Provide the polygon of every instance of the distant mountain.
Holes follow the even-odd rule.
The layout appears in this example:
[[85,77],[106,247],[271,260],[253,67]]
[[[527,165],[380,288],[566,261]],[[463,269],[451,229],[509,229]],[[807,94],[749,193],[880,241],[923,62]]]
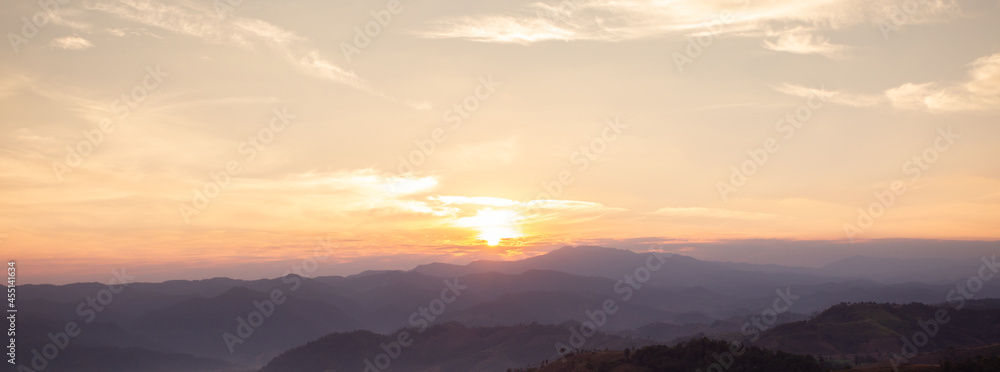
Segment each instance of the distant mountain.
[[777,265],[764,265],[744,263],[720,262],[720,264],[734,269],[770,273],[785,273],[808,274],[835,278],[871,280],[883,284],[895,284],[911,282],[916,282],[936,284],[946,282],[951,282],[975,275],[982,262],[976,259],[962,260],[956,260],[940,258],[907,259],[890,257],[851,256],[827,264],[819,268],[797,267],[792,267]]
[[978,260],[967,260],[961,261],[945,259],[906,259],[882,257],[874,257],[852,256],[828,264],[814,271],[819,275],[848,278],[865,278],[888,284],[894,283],[917,282],[932,283],[949,282],[975,275],[982,262]]
[[746,271],[752,271],[770,273],[790,273],[807,274],[816,272],[817,268],[812,267],[790,266],[786,266],[774,264],[757,264],[738,262],[723,262],[721,261],[717,264],[736,269]]
[[[676,254],[659,254],[658,258],[654,258],[652,253],[637,253],[627,250],[589,246],[564,247],[545,254],[517,261],[477,261],[464,265],[458,265],[435,263],[416,267],[413,271],[432,276],[449,277],[478,273],[495,272],[511,274],[519,274],[531,270],[550,270],[576,275],[606,278],[614,280],[622,280],[627,276],[635,276],[637,270],[650,270],[649,285],[675,288],[701,286],[720,293],[742,296],[755,296],[773,291],[774,287],[792,284],[805,285],[840,281],[844,279],[825,277],[806,273],[746,271],[719,263],[704,261]],[[647,264],[658,269],[654,271],[646,268]]]
[[[350,276],[303,277],[295,275],[259,280],[214,279],[130,284],[83,327],[84,331],[71,345],[134,350],[153,359],[166,355],[258,368],[283,351],[331,333],[365,330],[385,335],[413,325],[410,317],[438,301],[443,304],[443,293],[459,292],[436,314],[434,323],[456,322],[468,327],[514,326],[533,323],[564,328],[587,320],[587,311],[599,309],[606,300],[613,300],[619,309],[600,330],[626,337],[646,338],[663,342],[678,342],[701,334],[723,338],[734,338],[734,327],[772,307],[778,291],[796,296],[789,312],[779,316],[780,322],[800,320],[842,302],[940,303],[958,281],[885,283],[848,277],[859,273],[837,264],[821,275],[792,268],[783,272],[779,266],[707,262],[679,255],[658,255],[598,247],[567,247],[537,257],[511,262],[479,261],[466,265],[429,264],[410,271],[372,271]],[[60,330],[69,321],[83,322],[79,307],[107,287],[96,282],[64,285],[25,285],[18,288],[18,305],[23,309],[17,326],[28,351],[46,344],[46,334]],[[277,290],[287,300],[230,354],[222,335],[235,333],[240,320],[257,310],[253,302],[266,300]],[[985,283],[977,298],[1000,297],[1000,288],[995,281]],[[812,341],[800,343],[814,351],[845,352],[837,347]],[[990,310],[990,301],[973,301],[965,310]],[[776,341],[775,347],[796,346]],[[978,272],[971,269],[962,282]]]
[[[494,301],[480,304],[464,310],[448,319],[470,326],[491,326],[516,324],[528,322],[538,322],[544,324],[561,324],[569,321],[578,323],[587,321],[586,311],[599,309],[605,298],[562,292],[526,292],[506,295]],[[678,314],[658,309],[647,305],[635,304],[627,307],[620,307],[616,313],[609,317],[603,329],[611,331],[632,329],[652,322],[678,319]]]
[[[378,354],[387,355],[379,360],[382,367],[386,361],[393,371],[504,371],[513,366],[526,366],[552,359],[556,353],[555,347],[557,343],[567,343],[572,334],[568,329],[560,326],[524,325],[497,327],[472,328],[456,323],[445,323],[432,326],[421,332],[419,328],[406,329],[391,335],[380,335],[365,331],[332,334],[283,353],[258,372],[288,372],[363,371],[366,367],[366,360],[374,365]],[[616,349],[646,346],[652,342],[644,340],[630,340],[598,333],[586,338],[586,347]],[[399,339],[401,332],[406,332],[410,345],[397,347],[391,344]],[[389,351],[397,358],[390,359]]]
[[[516,261],[491,261],[487,260],[475,261],[466,265],[459,265],[436,263],[417,266],[413,271],[429,275],[443,277],[461,276],[478,273],[496,272],[508,274],[518,274],[531,270],[546,270],[557,271],[577,275],[611,278],[619,278],[625,274],[632,272],[638,267],[645,264],[646,255],[638,254],[628,250],[590,246],[580,246],[578,247],[565,247],[540,255]],[[664,254],[668,257],[673,255]]]
[[[278,350],[283,350],[333,332],[353,330],[361,328],[360,324],[338,308],[328,303],[286,296],[281,304],[272,303],[269,294],[237,286],[215,297],[194,299],[146,313],[132,321],[125,323],[124,327],[135,333],[154,339],[161,343],[160,349],[193,355],[235,360],[262,357],[266,360],[276,355]],[[261,325],[245,327],[253,331],[245,340],[241,337],[238,343],[233,343],[231,353],[223,334],[228,333],[235,336],[241,324],[251,324],[250,313],[263,314]]]

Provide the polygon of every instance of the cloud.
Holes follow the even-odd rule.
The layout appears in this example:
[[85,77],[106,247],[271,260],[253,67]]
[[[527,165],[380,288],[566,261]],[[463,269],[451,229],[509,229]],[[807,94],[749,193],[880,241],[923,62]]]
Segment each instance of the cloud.
[[898,87],[887,90],[885,94],[891,104],[897,108],[910,109],[919,109],[925,107],[924,100],[933,93],[932,83],[919,84],[907,83]]
[[282,189],[293,191],[302,191],[311,190],[329,192],[349,191],[354,194],[376,196],[380,195],[401,196],[417,194],[432,191],[438,184],[437,178],[432,176],[403,176],[391,175],[371,169],[358,169],[324,173],[312,172],[290,176],[279,182]]
[[446,205],[458,204],[459,205],[478,205],[487,206],[510,207],[518,204],[518,202],[513,200],[493,197],[477,197],[455,196],[433,196],[429,199],[438,201]]
[[992,55],[979,58],[969,64],[968,78],[965,82],[949,84],[936,82],[920,83],[907,83],[886,90],[880,94],[860,94],[812,88],[787,83],[772,87],[777,91],[794,96],[807,97],[816,94],[828,97],[830,102],[838,104],[859,107],[872,107],[886,105],[903,110],[922,110],[936,113],[943,112],[978,111],[1000,111],[1000,52]]
[[535,200],[525,204],[526,207],[536,206],[541,209],[556,210],[570,210],[583,211],[587,210],[598,211],[620,211],[625,209],[617,208],[607,207],[599,203],[582,201],[564,200]]
[[[767,31],[776,25],[815,32],[823,30],[836,30],[854,26],[863,26],[887,20],[900,5],[898,0],[834,0],[806,2],[791,0],[732,1],[728,0],[679,0],[669,1],[647,0],[566,0],[549,2],[536,2],[506,13],[448,18],[432,23],[432,27],[417,34],[430,38],[453,38],[484,42],[528,44],[550,40],[568,41],[585,40],[620,41],[680,33],[690,35],[709,32],[715,34],[732,34],[748,36],[768,36]],[[764,46],[779,51],[816,53],[828,56],[843,50],[842,46],[830,44],[823,39],[799,33],[777,38]],[[952,18],[957,15],[958,4],[950,0],[920,1],[921,10],[907,18],[909,23],[921,23]]]
[[590,38],[572,29],[554,24],[545,19],[499,16],[489,16],[480,18],[465,17],[437,22],[438,29],[420,33],[422,36],[430,38],[460,38],[474,41],[525,44],[550,40],[565,40],[585,39]]
[[[447,226],[460,219],[476,215],[481,211],[489,209],[516,216],[515,222],[527,224],[553,220],[561,224],[575,223],[593,219],[623,209],[610,207],[595,202],[564,200],[544,200],[522,201],[486,196],[439,195],[434,193],[440,184],[437,176],[395,175],[371,168],[326,172],[308,172],[277,178],[234,177],[225,197],[213,202],[212,208],[223,209],[230,219],[264,210],[293,219],[309,217],[301,223],[328,223],[346,218],[355,223],[368,219],[379,219],[382,223],[404,228]],[[198,223],[212,223],[201,216]]]
[[61,103],[65,109],[78,114],[80,117],[96,123],[113,116],[113,112],[110,101],[104,102],[95,99],[93,93],[77,86],[62,84],[51,79],[39,79],[22,75],[15,75],[10,80],[0,81],[0,98],[11,94],[17,90],[27,91],[54,102]]
[[103,32],[117,37],[136,36],[141,36],[146,35],[151,36],[157,38],[161,38],[149,32],[143,28],[131,28],[125,27],[123,28],[108,28],[103,30]]
[[699,207],[665,207],[649,213],[653,215],[676,217],[704,217],[726,219],[755,220],[771,219],[780,217],[781,216],[771,214],[739,211]]
[[797,54],[815,54],[834,59],[841,58],[848,47],[843,45],[831,44],[827,38],[810,33],[800,28],[778,32],[772,32],[769,36],[775,40],[767,39],[763,41],[764,47],[769,50]]
[[65,7],[61,7],[55,12],[46,12],[50,16],[51,23],[62,26],[81,32],[88,32],[93,29],[93,25],[85,22],[73,20],[68,18],[75,18],[84,15],[83,11],[79,9]]
[[86,39],[76,36],[69,36],[52,40],[51,45],[58,48],[68,50],[82,50],[87,49],[93,46],[91,42]]
[[980,58],[971,63],[968,80],[960,84],[948,85],[937,83],[907,83],[900,86],[886,91],[885,95],[894,107],[904,109],[926,110],[932,112],[975,111],[995,111],[1000,109],[1000,53]]
[[887,102],[883,95],[860,94],[856,94],[819,88],[812,88],[794,84],[785,83],[784,84],[772,87],[776,90],[789,95],[801,97],[819,96],[824,97],[831,103],[857,107],[871,107],[881,105]]
[[552,224],[573,224],[591,221],[612,213],[628,211],[623,208],[606,206],[600,203],[584,201],[566,200],[534,200],[526,202],[521,202],[518,206],[521,211],[522,220],[526,223],[533,223],[546,222]]
[[676,22],[679,15],[663,4],[643,1],[625,1],[609,2],[580,0],[555,3],[533,3],[513,14],[496,14],[476,16],[464,16],[440,20],[433,23],[433,28],[418,34],[430,38],[456,38],[484,42],[527,44],[555,40],[563,41],[586,40],[616,41],[639,38],[659,34],[669,29],[683,27]]
[[352,72],[338,66],[321,55],[319,51],[308,46],[304,38],[282,28],[264,21],[232,16],[222,18],[206,9],[197,9],[183,6],[171,5],[149,0],[119,0],[113,1],[92,3],[87,6],[91,9],[107,13],[132,22],[198,38],[208,43],[226,44],[249,50],[266,47],[303,71],[319,78],[346,85],[388,99],[384,94],[375,90],[365,81]]
[[495,197],[440,196],[436,195],[427,198],[441,203],[444,205],[464,205],[481,206],[504,207],[527,211],[533,209],[576,211],[590,210],[595,211],[618,211],[624,209],[607,207],[599,203],[582,201],[566,200],[543,200],[521,201]]
[[972,68],[970,74],[971,80],[965,84],[965,88],[968,92],[981,95],[990,95],[995,96],[1000,95],[1000,52],[990,56],[979,58],[971,64]]
[[597,218],[608,213],[626,211],[622,208],[610,207],[595,202],[568,200],[542,200],[520,201],[502,198],[488,197],[444,196],[436,195],[427,199],[439,203],[441,207],[451,208],[452,215],[459,216],[468,215],[485,207],[495,209],[509,211],[517,215],[520,222],[531,223],[554,220],[558,217],[558,223],[575,223]]
[[19,90],[32,83],[32,79],[25,76],[8,73],[6,77],[0,79],[0,99],[6,98],[12,95]]

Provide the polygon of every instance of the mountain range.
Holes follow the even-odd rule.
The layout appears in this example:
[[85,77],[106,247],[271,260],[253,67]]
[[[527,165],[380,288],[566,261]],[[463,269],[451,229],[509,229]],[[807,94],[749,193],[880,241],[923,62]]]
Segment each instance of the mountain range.
[[[814,269],[704,261],[680,255],[596,247],[567,247],[520,261],[478,261],[463,265],[432,263],[406,271],[375,271],[349,276],[305,277],[294,275],[271,279],[239,280],[226,278],[129,284],[98,311],[91,304],[107,286],[95,282],[63,285],[24,285],[18,288],[18,303],[24,314],[19,326],[20,362],[28,368],[32,350],[41,350],[69,321],[78,323],[82,332],[45,370],[87,370],[68,367],[96,365],[107,359],[124,361],[108,371],[231,371],[276,370],[275,363],[301,358],[316,359],[316,365],[339,370],[358,367],[363,355],[379,353],[379,343],[416,328],[471,340],[464,360],[433,357],[438,340],[426,345],[415,341],[413,348],[423,359],[410,356],[399,361],[417,370],[460,370],[469,366],[492,371],[538,363],[552,356],[553,346],[537,351],[517,348],[569,337],[586,322],[601,323],[583,347],[603,345],[612,349],[660,343],[674,343],[703,334],[731,338],[752,318],[773,307],[782,292],[795,299],[775,320],[773,333],[760,341],[769,348],[798,352],[856,353],[860,350],[814,341],[789,344],[780,331],[808,319],[810,328],[823,324],[820,315],[842,303],[906,303],[943,304],[960,279],[975,276],[982,262],[914,261],[856,257]],[[309,353],[347,347],[351,339],[360,342],[349,361]],[[987,282],[975,298],[1000,297],[1000,286]],[[909,280],[917,268],[935,272],[921,280]],[[894,311],[888,308],[871,313],[879,318]],[[814,339],[824,338],[828,331],[818,331]],[[809,345],[805,351],[789,345]],[[796,335],[810,334],[794,327]],[[178,360],[173,367],[163,360]]]

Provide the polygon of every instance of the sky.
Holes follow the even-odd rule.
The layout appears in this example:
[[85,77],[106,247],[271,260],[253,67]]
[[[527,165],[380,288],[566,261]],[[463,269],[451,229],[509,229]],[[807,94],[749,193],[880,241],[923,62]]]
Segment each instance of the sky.
[[966,258],[997,250],[1000,233],[1000,34],[1000,2],[925,0],[721,0],[399,1],[147,0],[47,0],[2,4],[0,27],[7,42],[0,51],[0,253],[18,262],[24,282],[104,281],[113,268],[127,268],[142,280],[278,276],[304,260],[322,256],[317,274],[352,274],[367,269],[408,269],[419,263],[525,258],[567,245],[595,244],[637,250],[662,250],[713,260],[817,266],[851,255]]

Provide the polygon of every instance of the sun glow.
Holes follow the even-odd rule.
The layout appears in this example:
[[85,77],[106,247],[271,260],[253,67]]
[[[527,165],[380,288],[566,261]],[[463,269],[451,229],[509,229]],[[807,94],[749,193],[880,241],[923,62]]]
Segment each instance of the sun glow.
[[497,210],[490,208],[478,210],[476,216],[465,217],[458,219],[455,223],[456,226],[471,228],[478,230],[480,233],[477,238],[485,241],[490,246],[496,246],[504,239],[521,237],[521,235],[518,213],[510,210]]

